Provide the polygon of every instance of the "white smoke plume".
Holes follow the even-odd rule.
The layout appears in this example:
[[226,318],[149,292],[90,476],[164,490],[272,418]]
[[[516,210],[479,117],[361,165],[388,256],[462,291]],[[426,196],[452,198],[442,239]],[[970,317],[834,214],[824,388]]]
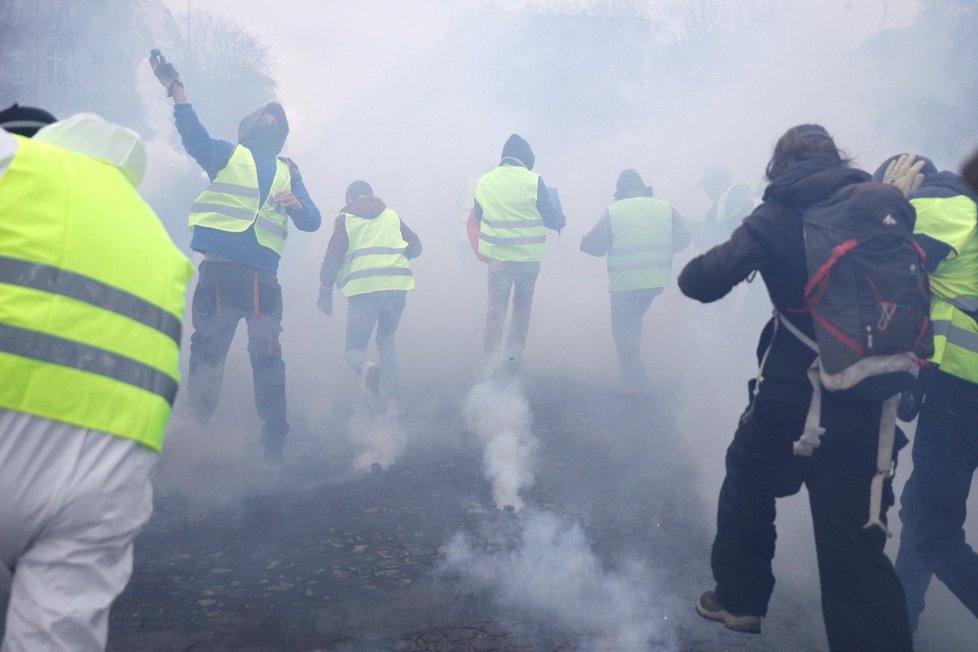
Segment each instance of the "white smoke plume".
[[376,464],[380,470],[387,470],[404,451],[407,441],[406,432],[396,420],[379,416],[357,413],[348,422],[349,439],[354,448],[358,451],[353,463],[355,471],[373,470]]
[[525,506],[519,493],[534,484],[533,462],[538,443],[530,428],[530,415],[529,406],[516,381],[487,380],[474,386],[467,396],[464,405],[464,415],[469,428],[473,430],[485,447],[484,471],[492,486],[493,497],[497,508],[511,507],[518,512]]
[[488,551],[477,546],[470,537],[458,533],[446,547],[445,570],[459,573],[462,577],[494,592],[502,605],[517,609],[535,609],[557,619],[575,634],[585,637],[584,649],[621,651],[678,650],[673,631],[662,626],[666,621],[652,599],[648,569],[639,563],[630,564],[625,574],[606,569],[590,548],[584,532],[577,524],[563,521],[551,513],[527,510],[519,517],[522,522],[519,538],[511,548],[503,551]]

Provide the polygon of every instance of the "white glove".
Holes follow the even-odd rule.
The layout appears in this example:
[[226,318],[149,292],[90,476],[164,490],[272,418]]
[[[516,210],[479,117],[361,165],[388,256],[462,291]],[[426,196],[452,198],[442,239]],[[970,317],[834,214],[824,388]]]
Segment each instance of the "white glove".
[[906,196],[918,189],[923,184],[924,176],[920,171],[925,165],[925,160],[916,160],[916,156],[912,154],[903,154],[889,163],[884,173],[883,182],[897,187]]

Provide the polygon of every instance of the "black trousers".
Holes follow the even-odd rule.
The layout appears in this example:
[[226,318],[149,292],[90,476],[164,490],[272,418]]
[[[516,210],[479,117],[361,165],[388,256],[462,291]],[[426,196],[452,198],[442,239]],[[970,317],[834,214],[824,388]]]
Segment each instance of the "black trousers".
[[239,321],[244,318],[248,331],[248,347],[253,373],[255,406],[264,423],[262,437],[268,447],[281,447],[289,428],[286,417],[285,370],[279,339],[282,315],[282,292],[275,274],[238,263],[205,261],[200,265],[198,281],[192,301],[192,320],[194,331],[191,337],[188,388],[188,398],[194,417],[205,423],[214,412],[220,394],[226,356]]
[[[841,399],[827,392],[823,393],[822,424],[826,429],[819,447],[810,459],[793,455],[792,444],[802,432],[810,388],[780,385],[773,379],[767,379],[753,409],[744,413],[726,457],[726,475],[719,498],[717,528],[711,559],[718,599],[733,613],[765,616],[775,581],[770,565],[775,551],[775,499],[797,493],[803,484],[808,488],[817,554],[823,613],[830,650],[897,652],[913,649],[902,587],[884,550],[886,535],[878,528],[863,529],[869,514],[870,484],[876,469],[880,404]],[[891,484],[888,480],[884,492],[883,510],[894,504]],[[904,435],[898,432],[894,455],[906,442]]]

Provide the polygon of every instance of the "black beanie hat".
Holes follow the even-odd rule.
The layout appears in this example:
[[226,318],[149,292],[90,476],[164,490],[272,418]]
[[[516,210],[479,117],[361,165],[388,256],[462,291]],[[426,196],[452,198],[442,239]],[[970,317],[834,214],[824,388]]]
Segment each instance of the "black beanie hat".
[[535,157],[528,142],[519,135],[514,133],[509,137],[504,145],[501,158],[513,158],[518,160],[524,164],[528,169],[532,170],[535,162]]
[[637,171],[633,169],[626,169],[621,172],[618,178],[614,198],[618,200],[631,196],[652,196],[652,191],[651,187],[647,187]]
[[0,112],[0,127],[11,133],[30,138],[42,127],[57,121],[57,118],[50,113],[40,108],[21,106],[16,103]]
[[356,199],[363,196],[373,195],[373,189],[368,182],[361,180],[356,180],[349,185],[346,191],[346,199],[347,203],[351,202]]

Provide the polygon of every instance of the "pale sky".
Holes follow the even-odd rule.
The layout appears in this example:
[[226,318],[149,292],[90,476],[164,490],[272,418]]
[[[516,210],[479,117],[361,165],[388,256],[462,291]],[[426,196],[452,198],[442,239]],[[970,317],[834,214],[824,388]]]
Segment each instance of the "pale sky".
[[[163,0],[173,14],[185,14],[188,8],[233,17],[270,47],[275,61],[273,75],[279,83],[278,96],[288,109],[293,136],[291,150],[301,154],[302,143],[314,141],[324,123],[344,109],[352,97],[376,83],[384,73],[400,60],[422,52],[442,37],[452,15],[490,4],[509,9],[519,9],[528,4],[525,0],[281,0],[273,5],[265,1],[229,0]],[[830,29],[853,45],[879,31],[886,6],[886,25],[891,28],[910,25],[917,10],[917,0],[784,0],[784,6],[797,10],[811,20],[814,37],[822,29]],[[672,0],[676,2],[694,2],[698,0]]]

